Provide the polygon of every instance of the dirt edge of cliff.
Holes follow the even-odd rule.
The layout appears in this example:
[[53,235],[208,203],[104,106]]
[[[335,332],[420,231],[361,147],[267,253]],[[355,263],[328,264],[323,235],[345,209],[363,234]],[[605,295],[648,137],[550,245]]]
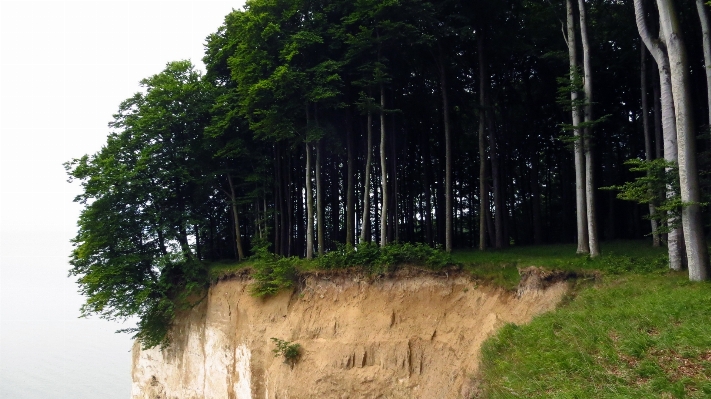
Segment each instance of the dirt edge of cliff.
[[[176,324],[174,345],[166,351],[152,350],[134,353],[134,381],[133,398],[244,398],[235,392],[250,392],[249,398],[331,398],[352,397],[375,398],[472,398],[477,392],[480,348],[483,342],[506,323],[525,324],[536,315],[553,310],[570,291],[567,281],[579,275],[530,267],[520,269],[521,282],[514,292],[480,281],[458,267],[435,271],[410,266],[374,276],[355,269],[302,272],[294,289],[266,298],[254,298],[249,294],[250,274],[246,269],[213,284],[204,303],[181,316]],[[294,368],[274,357],[272,337],[299,343],[305,352]]]

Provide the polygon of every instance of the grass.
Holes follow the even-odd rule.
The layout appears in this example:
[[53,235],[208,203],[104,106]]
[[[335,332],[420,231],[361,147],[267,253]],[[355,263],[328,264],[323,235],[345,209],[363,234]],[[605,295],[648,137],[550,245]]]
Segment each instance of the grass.
[[209,274],[210,278],[214,280],[234,274],[239,271],[248,269],[254,266],[254,261],[250,260],[239,262],[235,260],[223,260],[209,263]]
[[[508,289],[513,289],[518,285],[519,279],[518,267],[536,266],[550,269],[580,272],[597,270],[609,274],[618,274],[626,272],[641,272],[666,271],[666,252],[665,248],[652,248],[647,241],[616,241],[602,243],[601,257],[594,259],[575,253],[576,248],[574,244],[557,244],[553,245],[512,247],[501,250],[480,251],[471,249],[454,251],[451,256],[452,261],[474,277]],[[251,259],[241,262],[231,260],[215,262],[210,265],[210,275],[214,280],[234,274],[242,270],[255,268],[260,260]],[[293,258],[292,263],[299,272],[323,269],[318,259],[310,260]]]
[[658,271],[662,272],[667,270],[666,248],[654,248],[645,241],[615,241],[601,244],[601,257],[592,259],[585,255],[577,255],[575,244],[564,244],[512,247],[501,250],[478,251],[474,250],[456,251],[452,253],[452,259],[475,277],[509,289],[516,287],[519,281],[518,267],[536,266],[554,270],[562,270],[575,272],[598,271],[607,274],[619,274],[628,272],[645,273]]
[[507,325],[483,345],[483,398],[647,398],[658,397],[681,398],[711,398],[711,287],[710,283],[690,283],[684,273],[668,275],[624,275],[584,290],[570,303],[554,312],[540,316],[525,326]]

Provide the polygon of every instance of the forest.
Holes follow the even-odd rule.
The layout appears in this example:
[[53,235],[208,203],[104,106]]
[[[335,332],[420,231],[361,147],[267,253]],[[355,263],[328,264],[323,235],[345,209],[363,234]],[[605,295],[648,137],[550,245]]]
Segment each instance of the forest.
[[[188,60],[168,62],[164,71],[140,81],[141,90],[121,103],[111,123],[107,143],[97,152],[65,163],[70,180],[81,182],[83,193],[75,199],[83,205],[70,263],[87,301],[82,311],[116,319],[168,311],[183,290],[203,283],[208,263],[228,259],[243,260],[263,249],[282,257],[317,258],[330,252],[366,244],[421,243],[447,251],[576,242],[578,253],[594,258],[600,254],[599,241],[647,238],[650,246],[667,246],[670,269],[688,269],[691,281],[711,278],[705,230],[711,225],[706,206],[711,190],[711,107],[711,53],[708,7],[703,1],[531,0],[248,0],[243,10],[233,10],[205,41],[204,74]],[[163,320],[147,318],[138,330]]]

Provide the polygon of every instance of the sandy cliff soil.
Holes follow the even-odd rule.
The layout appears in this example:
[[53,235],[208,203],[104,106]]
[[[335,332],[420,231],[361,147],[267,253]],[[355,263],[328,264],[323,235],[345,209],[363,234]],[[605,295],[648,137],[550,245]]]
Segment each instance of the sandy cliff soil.
[[[534,275],[524,277],[531,282],[517,293],[481,286],[465,277],[442,274],[434,275],[410,270],[391,277],[373,280],[357,275],[315,275],[305,278],[297,290],[266,299],[253,298],[248,291],[249,280],[242,278],[224,280],[213,286],[202,304],[180,317],[173,334],[173,345],[165,351],[154,349],[144,351],[134,345],[132,399],[164,399],[223,398],[227,399],[346,398],[469,398],[475,390],[480,348],[483,341],[505,322],[526,323],[535,315],[553,309],[566,291],[565,282],[546,284]],[[272,337],[299,343],[302,348],[302,357],[293,367],[274,357]]]

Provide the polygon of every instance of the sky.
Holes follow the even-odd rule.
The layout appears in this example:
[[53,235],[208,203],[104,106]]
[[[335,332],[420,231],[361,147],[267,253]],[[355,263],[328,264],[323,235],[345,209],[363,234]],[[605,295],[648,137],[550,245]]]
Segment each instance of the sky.
[[109,133],[108,125],[121,102],[139,90],[139,81],[161,71],[169,61],[191,59],[201,70],[204,39],[221,25],[226,14],[242,7],[243,1],[126,1],[18,1],[0,0],[0,397],[50,399],[128,398],[130,390],[130,340],[127,334],[114,334],[114,330],[127,326],[98,319],[78,319],[82,298],[74,281],[67,276],[70,239],[76,234],[76,223],[81,207],[71,201],[81,190],[77,183],[69,184],[62,164],[71,159],[98,152]]

